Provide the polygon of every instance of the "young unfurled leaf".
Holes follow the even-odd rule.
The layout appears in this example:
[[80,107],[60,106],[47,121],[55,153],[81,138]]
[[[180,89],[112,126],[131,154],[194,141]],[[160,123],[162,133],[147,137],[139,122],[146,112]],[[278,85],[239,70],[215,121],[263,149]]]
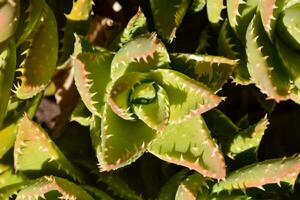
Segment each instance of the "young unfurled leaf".
[[202,174],[206,176],[218,179],[223,179],[225,176],[225,166],[224,159],[218,147],[213,140],[210,135],[210,133],[203,119],[199,116],[195,116],[187,121],[177,124],[173,125],[169,125],[166,130],[156,136],[149,147],[149,152],[162,159],[169,162],[184,166],[188,168],[193,169]]
[[297,177],[300,171],[300,156],[293,156],[286,158],[280,159],[276,159],[268,160],[250,165],[242,168],[233,172],[227,176],[226,180],[220,182],[215,184],[212,191],[215,193],[217,193],[223,190],[228,190],[230,191],[236,189],[244,190],[248,188],[256,187],[261,189],[263,185],[275,183],[286,182],[292,185],[294,185]]
[[179,26],[180,25],[185,14],[191,1],[192,0],[173,0],[172,2],[168,1],[154,0],[150,0],[151,9],[153,14],[154,23],[158,33],[163,39],[169,42],[173,42],[172,41],[176,36],[176,31]]
[[29,119],[26,113],[23,118],[19,121],[18,128],[17,138],[15,143],[14,152],[14,161],[15,169],[23,172],[31,176],[35,177],[39,175],[51,174],[62,175],[67,177],[71,177],[74,181],[84,182],[84,175],[73,166],[50,138],[46,132],[38,125]]
[[22,74],[17,77],[22,82],[18,82],[15,88],[15,92],[18,98],[24,99],[28,99],[45,89],[47,85],[50,81],[55,71],[56,67],[58,48],[58,37],[56,21],[55,17],[50,8],[46,4],[44,7],[43,13],[39,20],[39,24],[37,29],[33,35],[28,39],[30,46],[22,53],[26,55],[18,71]]
[[46,198],[49,193],[52,192],[57,191],[58,193],[59,194],[55,194],[56,198],[65,199],[76,199],[93,200],[93,198],[82,188],[80,186],[73,183],[65,179],[53,176],[44,176],[44,177],[37,179],[30,184],[25,187],[24,187],[17,193],[17,197],[16,200],[20,200],[24,199],[33,200],[39,198]]

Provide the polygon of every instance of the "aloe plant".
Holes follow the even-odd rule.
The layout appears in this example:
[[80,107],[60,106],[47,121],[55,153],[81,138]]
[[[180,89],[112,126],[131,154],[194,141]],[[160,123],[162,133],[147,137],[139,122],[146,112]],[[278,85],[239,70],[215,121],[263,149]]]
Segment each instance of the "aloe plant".
[[[238,0],[222,1],[218,0],[134,1],[103,1],[81,0],[66,2],[55,0],[0,0],[0,193],[0,199],[104,199],[111,200],[174,199],[178,200],[215,199],[298,199],[300,163],[298,142],[299,90],[298,70],[300,45],[299,26],[300,0]],[[116,34],[112,33],[115,23],[124,28]],[[58,135],[55,126],[63,127]],[[101,37],[102,43],[97,43],[96,37]],[[55,118],[49,118],[51,111]]]

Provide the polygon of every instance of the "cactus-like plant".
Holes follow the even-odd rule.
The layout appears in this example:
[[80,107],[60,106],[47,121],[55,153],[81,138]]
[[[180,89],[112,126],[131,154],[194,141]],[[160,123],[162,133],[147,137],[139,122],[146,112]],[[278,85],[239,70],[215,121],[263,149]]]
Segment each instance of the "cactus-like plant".
[[[297,117],[299,113],[299,93],[300,36],[299,28],[300,0],[186,0],[162,1],[156,0],[142,1],[78,0],[71,2],[55,0],[0,0],[0,200],[17,199],[66,199],[75,200],[111,199],[130,200],[155,199],[186,200],[207,199],[299,199],[299,195],[300,149],[292,145],[299,142]],[[115,35],[111,32],[117,22],[125,28]],[[55,119],[50,119],[48,111],[55,115]],[[56,126],[62,127],[57,135]],[[102,43],[95,39],[102,36]],[[54,128],[50,125],[55,121]]]

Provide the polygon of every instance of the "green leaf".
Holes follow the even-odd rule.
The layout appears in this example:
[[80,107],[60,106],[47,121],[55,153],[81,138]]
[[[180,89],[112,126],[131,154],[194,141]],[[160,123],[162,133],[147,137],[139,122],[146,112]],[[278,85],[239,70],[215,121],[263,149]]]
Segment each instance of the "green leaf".
[[28,5],[24,2],[26,1],[21,1],[21,14],[19,20],[17,29],[15,34],[16,42],[17,46],[18,46],[26,40],[38,25],[39,23],[40,18],[43,12],[45,5],[46,4],[44,0],[29,0],[29,4]]
[[[17,125],[18,121],[22,116],[24,112],[28,113],[29,118],[33,118],[39,106],[42,95],[40,94],[33,98],[34,99],[29,99],[25,101],[22,101],[22,103],[17,105],[17,106],[12,108],[12,111],[8,110],[9,111],[5,119],[5,122],[3,127],[0,131],[0,145],[1,143],[0,152],[0,159],[12,148],[15,142],[17,131]],[[19,112],[14,112],[17,110]]]
[[173,200],[175,197],[177,188],[180,183],[187,175],[189,171],[185,169],[183,169],[175,174],[162,186],[159,194],[157,198],[159,200]]
[[2,124],[5,117],[7,111],[7,107],[13,84],[14,78],[14,74],[16,67],[16,48],[15,44],[13,40],[0,44],[0,92],[1,96],[0,101],[0,129],[2,126]]
[[81,125],[84,126],[89,126],[91,122],[91,118],[92,118],[91,114],[82,101],[80,101],[80,102],[75,108],[72,113],[70,121],[75,121]]
[[233,60],[227,58],[216,56],[204,55],[192,54],[174,53],[170,55],[172,68],[187,75],[192,78],[205,84],[214,91],[218,90],[226,83],[233,71],[237,62]]
[[235,135],[239,130],[239,127],[238,127],[223,113],[220,110],[214,109],[211,110],[203,114],[203,116],[208,127],[212,134],[213,138],[215,138],[220,144],[223,153],[225,154],[229,153],[230,145]]
[[119,36],[115,39],[110,47],[110,49],[115,50],[117,50],[123,46],[128,42],[129,42],[133,39],[139,35],[148,33],[149,32],[148,30],[146,18],[141,9],[139,9],[136,14],[132,17],[125,28]]
[[275,99],[277,102],[288,99],[287,98],[289,87],[288,77],[285,70],[277,56],[271,43],[269,39],[264,31],[261,23],[259,14],[257,14],[252,20],[248,28],[246,37],[247,41],[246,50],[248,58],[248,64],[247,66],[252,80],[261,91],[263,93],[267,95],[271,99]]
[[192,0],[178,0],[168,1],[154,0],[150,0],[150,3],[153,16],[154,23],[158,33],[163,39],[170,43],[176,36],[176,31],[183,19],[191,1]]
[[255,14],[257,9],[258,3],[261,1],[257,0],[227,0],[227,8],[228,18],[230,25],[236,33],[237,37],[241,40],[242,44],[245,44],[246,37],[245,37],[248,25]]
[[258,148],[260,144],[260,143],[268,124],[269,124],[267,117],[266,116],[254,125],[249,127],[249,128],[242,130],[235,135],[230,145],[230,154],[235,155],[243,152],[250,149],[254,149],[256,152]]
[[270,0],[268,1],[259,1],[259,9],[263,27],[271,40],[273,41],[275,33],[276,27],[276,21],[277,21],[282,10],[285,4],[286,0]]
[[219,33],[218,42],[218,50],[219,54],[236,61],[237,62],[232,75],[233,79],[234,82],[239,84],[246,85],[250,83],[250,76],[247,67],[247,58],[246,54],[245,47],[240,41],[228,23],[227,19],[223,24]]
[[158,69],[153,71],[149,72],[149,79],[153,80],[165,90],[168,96],[170,107],[170,116],[169,123],[174,124],[182,122],[207,111],[215,107],[220,103],[222,98],[216,95],[205,85],[196,81],[181,73],[173,70],[165,69]]
[[[202,187],[208,187],[207,182],[209,179],[204,177],[200,174],[196,173],[193,173],[193,174],[187,177],[179,186],[177,190],[175,200],[195,200],[199,199],[196,197],[201,196]],[[200,192],[199,196],[198,193],[198,192]]]
[[83,189],[80,186],[73,183],[65,179],[53,176],[44,176],[44,177],[37,179],[31,184],[30,184],[23,188],[18,192],[16,200],[20,200],[25,199],[32,200],[36,199],[40,197],[43,198],[47,197],[47,193],[51,191],[55,191],[59,192],[59,198],[64,199],[76,199],[93,200],[93,198]]
[[149,147],[149,152],[153,154],[163,160],[176,164],[181,165],[194,170],[206,176],[218,179],[223,179],[225,176],[225,166],[224,159],[218,147],[213,140],[210,135],[210,133],[203,119],[199,116],[195,116],[189,120],[181,123],[180,124],[170,125],[167,128],[163,133],[157,135]]
[[137,194],[137,192],[130,188],[128,184],[119,176],[117,174],[111,173],[98,173],[98,177],[97,182],[106,185],[108,191],[112,192],[114,195],[126,200],[142,200],[142,198],[141,196]]
[[101,136],[102,148],[99,163],[102,171],[108,171],[119,168],[123,166],[127,165],[134,161],[143,154],[151,140],[154,138],[155,131],[150,128],[143,122],[139,120],[133,121],[124,120],[114,113],[108,105],[105,105],[102,119],[101,130]]
[[30,98],[34,96],[38,93],[45,89],[55,72],[58,53],[58,35],[56,21],[55,17],[50,8],[46,5],[44,8],[43,13],[39,20],[39,26],[35,32],[35,33],[29,40],[30,46],[21,54],[25,54],[25,58],[21,64],[20,68],[17,70],[22,74],[17,77],[22,82],[18,82],[14,90],[18,98],[22,99],[26,99]]
[[66,15],[67,19],[74,21],[83,21],[88,19],[91,13],[93,5],[93,0],[78,0],[74,2],[73,3],[72,9],[70,13]]
[[14,33],[17,27],[19,19],[20,11],[20,1],[18,0],[10,0],[12,1],[7,0],[3,1],[3,0],[1,2],[0,11],[0,15],[1,19],[0,24],[0,43],[4,42],[6,40],[11,37]]
[[87,185],[81,185],[81,187],[91,195],[94,199],[109,200],[113,200],[113,198],[101,190],[96,187],[91,186]]
[[147,72],[154,69],[160,68],[164,68],[168,67],[168,64],[170,60],[168,53],[164,45],[157,37],[155,33],[150,34],[152,35],[148,34],[142,35],[127,43],[117,52],[112,61],[111,66],[111,77],[114,82],[116,80],[126,73],[131,72]]
[[240,190],[244,190],[248,188],[254,188],[252,187],[262,188],[263,185],[275,183],[286,182],[292,184],[293,186],[300,171],[299,167],[300,165],[300,156],[292,156],[292,157],[268,160],[261,162],[252,164],[242,168],[233,172],[227,176],[226,180],[216,183],[213,187],[212,192],[217,193],[221,192],[223,190],[228,190],[230,191],[236,189]]
[[285,41],[289,46],[295,50],[300,51],[300,40],[299,25],[300,21],[298,16],[300,11],[300,2],[297,3],[299,4],[296,4],[290,7],[285,9],[282,13],[278,21],[278,26],[279,37]]
[[16,170],[21,171],[25,173],[29,176],[36,177],[40,175],[51,174],[60,175],[72,178],[74,180],[80,182],[84,182],[85,177],[81,172],[76,169],[58,148],[45,131],[37,124],[29,119],[26,113],[23,118],[19,122],[18,127],[18,131],[16,140],[14,148],[14,164]]
[[206,4],[208,19],[212,24],[216,24],[221,20],[222,20],[221,14],[222,10],[226,7],[223,4],[223,0],[206,0]]
[[193,1],[189,9],[190,12],[195,13],[202,11],[206,4],[206,0],[193,0]]
[[[110,65],[113,58],[113,53],[104,49],[89,47],[92,48],[88,51],[86,50],[87,48],[85,46],[76,48],[83,48],[80,50],[76,50],[79,54],[72,60],[72,64],[74,69],[74,75],[75,83],[80,95],[82,100],[90,112],[100,117],[102,116],[102,111],[104,103],[104,98],[106,91],[106,87],[110,80]],[[82,41],[76,41],[79,43]],[[83,40],[83,45],[85,45]]]

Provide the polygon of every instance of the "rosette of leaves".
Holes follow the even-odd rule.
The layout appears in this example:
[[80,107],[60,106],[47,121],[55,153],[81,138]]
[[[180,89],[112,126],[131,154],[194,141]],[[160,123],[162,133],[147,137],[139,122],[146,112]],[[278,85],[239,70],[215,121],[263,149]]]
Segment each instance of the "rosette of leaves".
[[300,4],[299,0],[291,1],[274,0],[262,1],[251,0],[245,1],[237,1],[227,1],[227,8],[229,23],[230,27],[224,23],[223,31],[221,31],[219,40],[222,44],[222,48],[221,52],[232,58],[239,58],[243,63],[246,59],[248,63],[244,63],[239,75],[244,77],[244,81],[239,81],[245,83],[247,72],[249,73],[248,80],[256,85],[268,98],[276,100],[277,102],[292,99],[299,104],[299,72],[298,65],[300,61],[299,48],[300,41],[299,26],[299,16]]
[[[119,49],[117,53],[110,52],[99,47],[91,47],[83,40],[78,40],[77,48],[79,53],[73,61],[74,75],[77,87],[83,101],[89,110],[95,115],[94,119],[100,117],[99,122],[92,126],[92,138],[99,162],[101,170],[109,171],[129,164],[137,159],[147,150],[163,160],[185,166],[198,171],[206,176],[220,179],[225,176],[225,166],[223,157],[214,141],[200,114],[217,106],[222,99],[211,89],[206,85],[187,76],[171,68],[169,55],[163,43],[153,34],[147,33],[133,38]],[[174,58],[176,62],[181,59],[176,57]],[[197,61],[193,60],[193,65]],[[105,78],[101,80],[100,76]]]

